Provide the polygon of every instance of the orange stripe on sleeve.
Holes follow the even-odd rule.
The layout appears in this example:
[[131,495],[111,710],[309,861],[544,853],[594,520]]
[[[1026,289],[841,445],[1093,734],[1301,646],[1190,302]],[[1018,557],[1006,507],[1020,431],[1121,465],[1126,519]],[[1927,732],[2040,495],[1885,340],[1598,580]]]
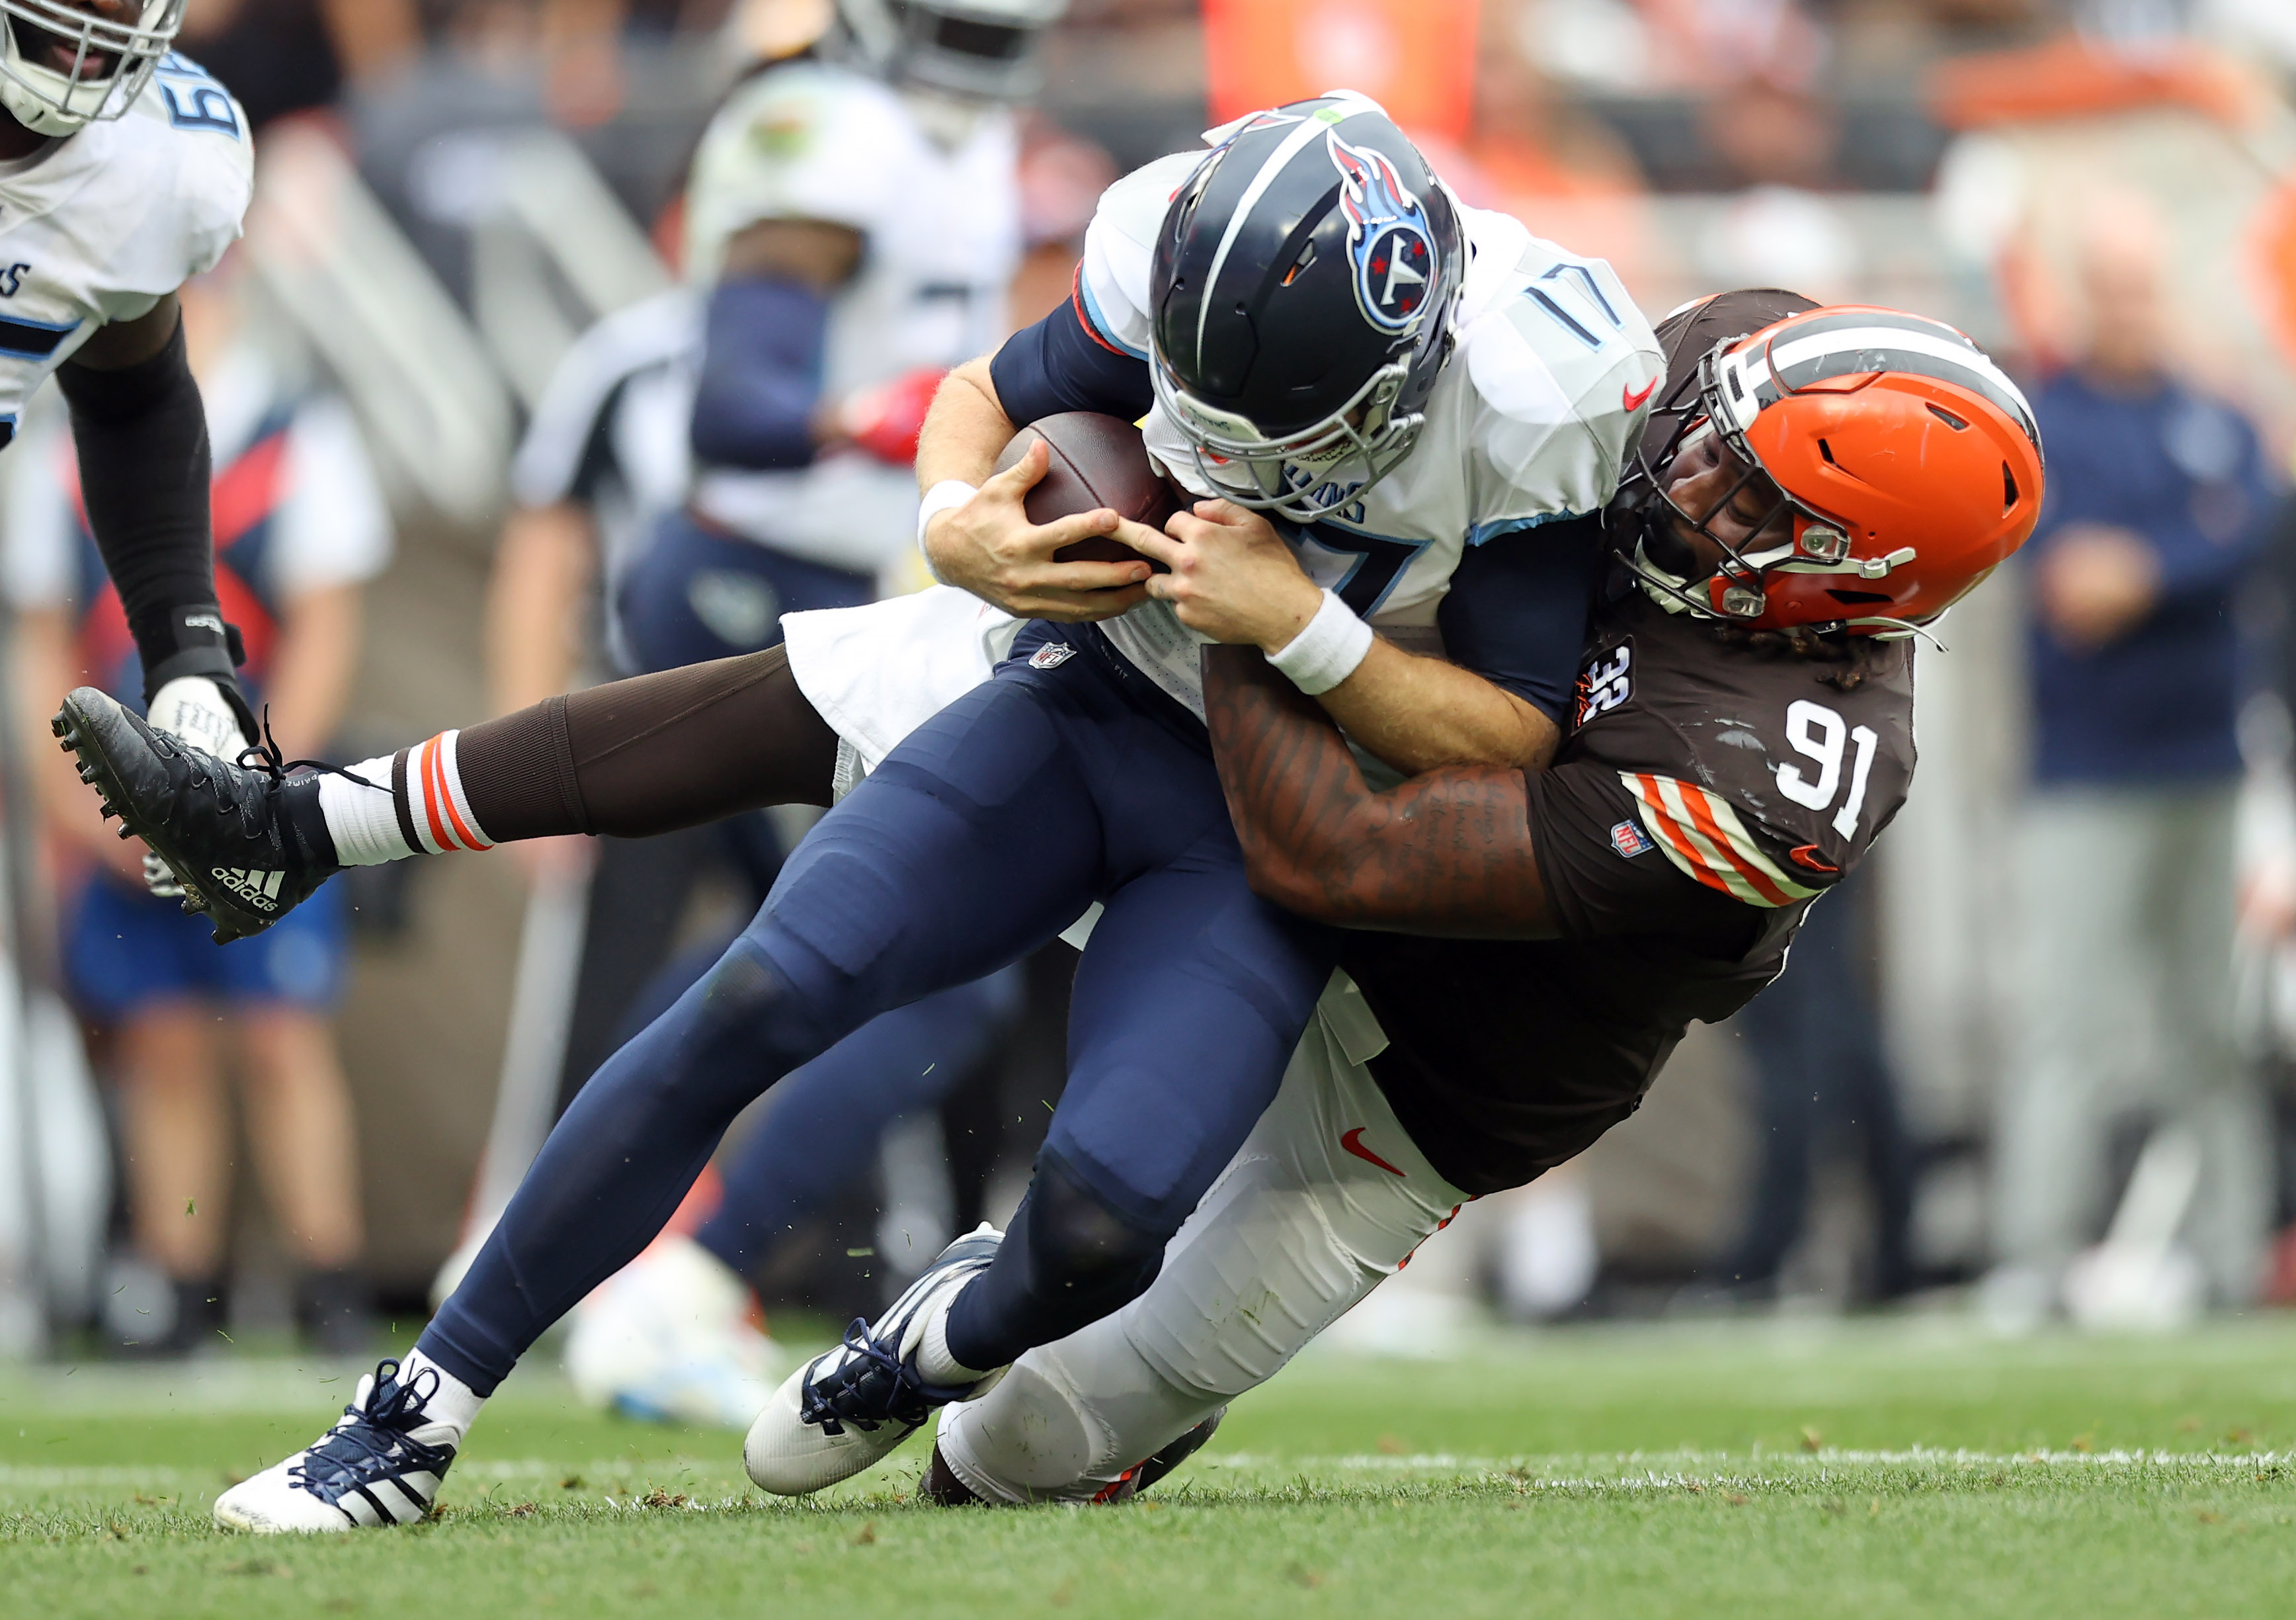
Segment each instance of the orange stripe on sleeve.
[[1772,906],[1783,907],[1791,903],[1791,899],[1766,875],[1742,857],[1714,817],[1702,791],[1687,782],[1679,784],[1682,798],[1701,834],[1735,868],[1743,879]]
[[1647,823],[1681,855],[1697,881],[1726,893],[1732,892],[1726,882],[1713,872],[1694,843],[1674,819],[1664,805],[1654,777],[1644,775],[1635,778],[1643,786],[1643,808]]

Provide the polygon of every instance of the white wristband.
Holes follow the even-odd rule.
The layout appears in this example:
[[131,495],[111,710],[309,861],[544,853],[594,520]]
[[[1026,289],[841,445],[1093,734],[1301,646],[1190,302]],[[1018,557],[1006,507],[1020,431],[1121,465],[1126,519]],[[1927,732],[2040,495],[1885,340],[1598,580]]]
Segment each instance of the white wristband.
[[979,493],[978,487],[960,480],[950,479],[939,481],[925,493],[921,503],[917,522],[917,538],[920,554],[928,572],[937,583],[947,583],[939,574],[926,544],[927,531],[931,520],[940,513],[964,505]]
[[1317,613],[1294,638],[1267,661],[1308,695],[1319,695],[1346,680],[1368,655],[1374,632],[1331,590],[1325,589]]

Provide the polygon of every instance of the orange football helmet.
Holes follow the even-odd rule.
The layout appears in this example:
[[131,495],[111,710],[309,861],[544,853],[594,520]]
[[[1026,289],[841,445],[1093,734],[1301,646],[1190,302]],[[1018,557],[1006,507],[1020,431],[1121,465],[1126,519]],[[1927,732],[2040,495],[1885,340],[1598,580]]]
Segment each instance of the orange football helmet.
[[[2042,504],[2045,461],[2030,407],[2014,383],[1967,337],[1942,322],[1873,306],[1830,306],[1787,317],[1745,338],[1719,341],[1697,367],[1693,404],[1685,375],[1673,391],[1677,428],[1655,457],[1645,456],[1628,481],[1645,527],[1628,564],[1661,604],[1762,630],[1799,627],[1896,637],[1938,618],[2030,536]],[[1710,424],[1742,469],[1739,481],[1704,517],[1683,511],[1668,494],[1667,471],[1685,440]],[[1762,477],[1776,487],[1782,501],[1753,532],[1766,537],[1782,508],[1790,518],[1785,539],[1732,546],[1707,524],[1740,490]],[[1724,563],[1702,580],[1671,572],[1651,556],[1652,530],[1673,514],[1721,546]]]

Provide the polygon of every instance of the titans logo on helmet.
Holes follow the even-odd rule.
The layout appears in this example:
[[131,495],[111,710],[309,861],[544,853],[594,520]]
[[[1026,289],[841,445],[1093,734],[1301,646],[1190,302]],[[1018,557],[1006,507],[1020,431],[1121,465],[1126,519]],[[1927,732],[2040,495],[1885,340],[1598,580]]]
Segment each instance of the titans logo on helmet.
[[1334,129],[1326,136],[1329,152],[1343,180],[1339,203],[1349,225],[1349,249],[1354,265],[1356,293],[1365,318],[1382,330],[1399,333],[1411,330],[1426,308],[1437,269],[1423,204],[1405,187],[1392,161],[1374,148],[1350,146]]

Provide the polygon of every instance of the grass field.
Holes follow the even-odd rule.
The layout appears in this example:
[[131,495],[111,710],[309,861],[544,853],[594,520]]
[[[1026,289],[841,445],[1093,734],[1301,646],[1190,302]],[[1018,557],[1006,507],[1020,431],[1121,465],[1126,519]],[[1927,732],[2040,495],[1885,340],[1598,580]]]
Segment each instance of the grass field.
[[2243,1322],[2185,1338],[1984,1341],[1956,1324],[1919,1318],[1841,1326],[1786,1323],[1578,1330],[1496,1343],[1438,1366],[1312,1355],[1236,1409],[1213,1447],[1156,1495],[1126,1509],[947,1512],[909,1501],[925,1451],[918,1442],[828,1502],[769,1502],[746,1485],[734,1436],[636,1427],[579,1411],[548,1377],[521,1375],[492,1405],[448,1482],[439,1517],[418,1528],[306,1542],[223,1537],[209,1529],[208,1505],[225,1483],[308,1440],[347,1395],[356,1369],[249,1359],[157,1373],[94,1365],[0,1373],[0,1612],[12,1616],[459,1616],[668,1614],[1142,1615],[1617,1616],[2286,1616],[2296,1612],[2296,1322]]

